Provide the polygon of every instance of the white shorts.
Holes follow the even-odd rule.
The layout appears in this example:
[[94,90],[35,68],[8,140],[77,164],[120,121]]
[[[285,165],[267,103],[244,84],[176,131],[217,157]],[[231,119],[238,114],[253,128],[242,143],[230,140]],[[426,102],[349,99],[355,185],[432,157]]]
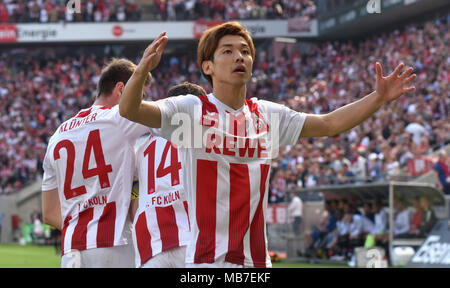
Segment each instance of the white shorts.
[[185,268],[185,264],[186,246],[180,246],[182,247],[177,247],[160,253],[150,259],[139,268]]
[[245,268],[245,266],[228,262],[225,261],[225,256],[217,258],[214,263],[198,263],[200,264],[192,263],[186,263],[186,268]]
[[135,268],[135,259],[134,248],[132,244],[125,245],[102,248],[96,248],[80,251],[74,250],[62,256],[61,263],[62,268]]

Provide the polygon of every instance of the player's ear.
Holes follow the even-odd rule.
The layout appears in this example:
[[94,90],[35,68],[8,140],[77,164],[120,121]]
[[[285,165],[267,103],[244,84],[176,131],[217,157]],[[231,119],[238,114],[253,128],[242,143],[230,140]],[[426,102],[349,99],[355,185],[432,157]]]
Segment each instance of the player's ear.
[[212,66],[212,61],[208,60],[202,62],[202,67],[201,67],[203,72],[204,72],[205,75],[212,75],[213,70]]
[[124,88],[125,86],[123,82],[117,82],[115,86],[115,90],[121,93],[123,93]]

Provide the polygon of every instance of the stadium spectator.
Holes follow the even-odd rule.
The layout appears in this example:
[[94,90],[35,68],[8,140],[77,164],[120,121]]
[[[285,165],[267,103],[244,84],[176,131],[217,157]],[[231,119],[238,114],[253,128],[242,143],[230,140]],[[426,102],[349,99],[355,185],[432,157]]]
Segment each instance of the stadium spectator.
[[347,213],[344,217],[344,221],[349,224],[348,231],[349,235],[348,236],[348,246],[349,250],[347,256],[350,259],[355,248],[363,245],[367,235],[373,231],[374,225],[369,219],[363,216],[357,214]]
[[42,222],[38,213],[34,213],[32,221],[33,225],[33,237],[32,237],[34,241],[37,241],[38,238],[42,237],[44,232]]
[[437,222],[437,219],[434,211],[432,207],[431,206],[431,201],[429,197],[424,195],[420,197],[420,205],[423,210],[421,224],[419,227],[419,234],[418,236],[422,237],[426,237],[426,236]]
[[327,235],[335,230],[337,223],[336,212],[330,200],[325,201],[325,210],[323,214],[323,218],[321,222],[319,227],[316,226],[312,227],[312,231],[307,231],[304,236],[306,249],[306,255],[311,256],[316,255],[317,252],[321,256],[327,256],[321,248],[327,243]]
[[411,201],[413,202],[413,206],[415,210],[411,218],[409,234],[408,238],[409,237],[417,237],[420,233],[419,227],[421,226],[423,210],[420,204],[420,197],[416,197]]
[[292,226],[293,231],[295,236],[299,236],[300,235],[302,219],[303,211],[303,203],[299,196],[294,192],[290,192],[289,196],[291,201],[288,207],[288,213],[289,217],[293,219]]
[[380,201],[376,201],[373,205],[374,219],[374,226],[371,232],[371,234],[376,235],[382,234],[382,233],[386,232],[388,220],[388,216],[385,210],[383,209],[382,204]]
[[394,237],[401,238],[407,235],[410,230],[410,217],[409,212],[406,208],[406,207],[405,203],[403,199],[395,199],[394,202],[395,215],[394,220],[394,225],[393,229]]
[[347,184],[354,183],[355,174],[351,171],[350,171],[348,166],[345,162],[344,164],[343,162],[342,167],[338,174],[337,179],[337,183],[340,184]]
[[374,216],[375,216],[373,212],[372,211],[372,204],[369,202],[365,202],[363,205],[363,215],[367,218],[372,222],[374,222]]
[[440,190],[444,192],[446,195],[450,195],[450,170],[449,170],[447,154],[445,150],[441,150],[439,153],[439,157],[437,161],[434,166],[434,170],[436,178],[436,182]]

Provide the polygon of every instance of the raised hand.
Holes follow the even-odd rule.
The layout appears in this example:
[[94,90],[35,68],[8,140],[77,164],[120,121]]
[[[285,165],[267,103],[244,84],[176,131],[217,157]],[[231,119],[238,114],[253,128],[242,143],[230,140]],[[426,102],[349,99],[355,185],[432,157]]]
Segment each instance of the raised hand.
[[137,72],[141,72],[145,74],[151,71],[159,64],[165,45],[167,44],[168,38],[166,35],[166,32],[162,32],[145,50],[142,58],[136,69]]
[[411,92],[415,91],[415,87],[410,85],[416,77],[416,74],[410,75],[414,69],[411,67],[402,73],[401,72],[404,67],[403,63],[397,66],[395,70],[389,75],[385,77],[383,75],[383,70],[381,65],[378,61],[376,64],[376,91],[382,103],[387,103],[396,99],[405,93]]

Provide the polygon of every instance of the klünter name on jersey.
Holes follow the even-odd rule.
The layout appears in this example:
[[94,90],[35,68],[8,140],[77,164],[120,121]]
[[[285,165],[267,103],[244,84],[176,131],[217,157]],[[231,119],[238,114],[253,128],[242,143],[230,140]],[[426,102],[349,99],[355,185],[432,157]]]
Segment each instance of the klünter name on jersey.
[[68,131],[81,126],[85,124],[96,120],[97,113],[93,113],[86,116],[87,117],[79,118],[71,118],[73,119],[67,121],[63,124],[61,126],[59,131],[60,133]]

